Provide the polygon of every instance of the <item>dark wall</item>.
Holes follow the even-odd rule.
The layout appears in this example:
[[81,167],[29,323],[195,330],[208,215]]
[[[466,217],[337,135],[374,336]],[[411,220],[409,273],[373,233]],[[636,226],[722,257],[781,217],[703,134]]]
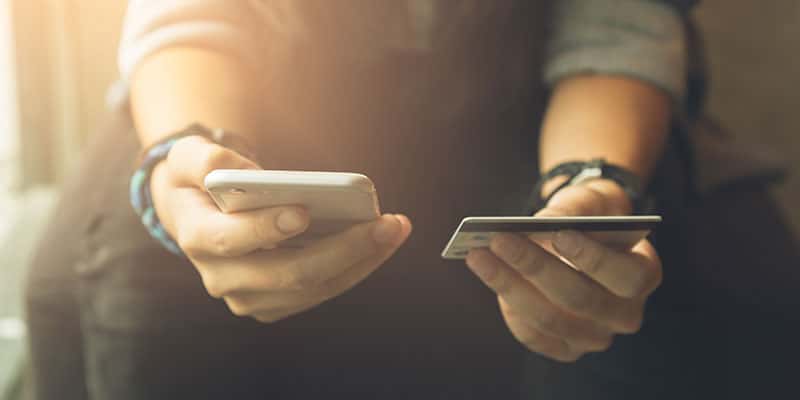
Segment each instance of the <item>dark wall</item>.
[[709,54],[712,78],[710,112],[718,118],[742,141],[767,145],[775,149],[777,154],[787,160],[792,172],[788,180],[774,190],[796,230],[800,233],[800,0],[703,0],[696,14],[706,38]]

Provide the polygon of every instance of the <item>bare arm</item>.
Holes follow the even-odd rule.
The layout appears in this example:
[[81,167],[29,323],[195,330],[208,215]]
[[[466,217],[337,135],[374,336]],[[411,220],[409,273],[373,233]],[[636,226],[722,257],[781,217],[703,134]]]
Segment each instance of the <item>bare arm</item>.
[[[175,142],[166,160],[156,166],[151,177],[150,185],[155,211],[165,228],[196,268],[209,295],[224,300],[233,315],[252,317],[261,322],[273,322],[312,308],[350,289],[383,264],[407,238],[411,231],[411,224],[406,216],[386,215],[325,238],[301,249],[283,249],[272,251],[279,243],[304,231],[310,222],[308,212],[301,206],[282,206],[227,214],[220,212],[203,189],[204,176],[215,168],[260,168],[240,154],[199,137],[186,137]],[[262,93],[257,64],[247,63],[246,58],[233,55],[235,30],[219,31],[214,24],[201,39],[211,44],[221,41],[230,46],[221,51],[215,48],[174,42],[154,50],[145,58],[136,58],[137,51],[128,51],[137,62],[122,62],[123,65],[136,64],[129,75],[133,118],[142,143],[146,146],[194,122],[235,132],[254,144],[269,140],[261,126]],[[233,2],[198,1],[179,4],[202,6],[209,16],[219,15],[213,10],[226,11]],[[184,21],[194,27],[205,24],[202,19]],[[158,7],[160,3],[148,1],[147,6]],[[259,54],[257,45],[247,49]]]
[[[663,150],[668,132],[671,112],[670,100],[666,93],[646,83],[631,78],[597,75],[580,75],[563,80],[556,86],[543,126],[540,139],[540,171],[547,171],[561,162],[601,158],[630,170],[646,182]],[[623,192],[609,181],[591,183],[594,188],[619,199],[621,209],[613,210],[619,213],[628,213],[630,209]],[[545,187],[545,192],[553,187]]]
[[183,47],[168,47],[152,55],[143,61],[131,77],[131,104],[134,121],[141,141],[145,146],[194,122],[198,122],[210,127],[227,129],[245,137],[252,143],[258,143],[259,126],[257,73],[252,68],[227,54],[201,48]]
[[[646,182],[665,147],[673,104],[679,104],[684,94],[685,50],[681,16],[692,1],[582,0],[561,0],[556,3],[555,26],[545,78],[553,86],[553,93],[540,134],[540,169],[545,172],[561,162],[601,158],[630,170]],[[635,333],[640,329],[647,297],[662,283],[662,265],[654,247],[645,239],[626,252],[611,248],[582,233],[565,231],[554,234],[549,244],[514,235],[496,235],[489,248],[470,251],[466,263],[497,295],[503,317],[515,338],[532,351],[563,362],[575,361],[587,353],[607,351],[616,335]],[[537,215],[561,216],[629,214],[633,207],[621,187],[611,180],[597,179],[560,189]],[[560,183],[556,180],[542,190],[546,196]]]

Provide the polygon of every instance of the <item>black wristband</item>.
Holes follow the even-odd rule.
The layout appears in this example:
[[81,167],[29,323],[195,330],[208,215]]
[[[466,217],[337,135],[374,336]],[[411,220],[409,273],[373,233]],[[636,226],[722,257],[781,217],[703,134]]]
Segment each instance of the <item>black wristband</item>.
[[[529,214],[544,208],[556,193],[565,187],[578,184],[586,180],[602,178],[614,181],[622,188],[629,198],[636,214],[644,209],[644,195],[641,182],[638,176],[624,168],[607,162],[603,159],[594,159],[590,161],[580,161],[566,162],[556,166],[542,175],[534,187],[528,204],[531,208]],[[542,197],[541,191],[544,184],[557,176],[564,176],[568,178],[545,198]]]

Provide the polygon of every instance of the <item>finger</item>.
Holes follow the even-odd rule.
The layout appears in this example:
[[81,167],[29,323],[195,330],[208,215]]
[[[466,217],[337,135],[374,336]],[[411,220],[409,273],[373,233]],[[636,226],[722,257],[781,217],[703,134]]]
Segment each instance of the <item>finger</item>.
[[593,349],[602,349],[607,346],[610,335],[609,331],[587,320],[577,318],[565,312],[553,304],[519,274],[486,249],[475,249],[468,254],[467,263],[472,270],[480,270],[489,272],[476,272],[483,281],[498,294],[499,301],[504,314],[512,315],[540,331],[551,336],[559,338],[578,348]]
[[289,292],[294,291],[308,293],[325,287],[329,281],[343,274],[348,270],[358,265],[368,265],[391,255],[407,237],[411,229],[407,218],[387,214],[375,221],[358,225],[336,235],[321,240],[303,249],[278,249],[256,252],[235,258],[218,260],[212,264],[198,266],[206,288],[212,296],[220,297],[238,293],[271,291],[276,292]]
[[517,341],[518,341],[530,350],[549,358],[561,362],[573,362],[578,360],[582,354],[573,350],[568,343],[563,340],[545,333],[525,323],[513,316],[506,316],[504,313],[504,319],[510,331]]
[[223,213],[204,204],[186,212],[179,232],[178,243],[187,255],[193,258],[208,257],[235,257],[261,249],[275,248],[280,242],[302,233],[308,226],[310,219],[304,208],[299,206],[282,206],[235,213]]
[[315,302],[305,299],[303,301],[283,304],[275,303],[267,303],[262,301],[257,294],[246,294],[242,295],[226,296],[222,298],[232,314],[241,317],[260,317],[284,315],[290,315],[314,306]]
[[[661,268],[658,258],[648,258],[640,253],[630,252],[625,253],[614,250],[595,241],[580,233],[572,231],[561,231],[555,235],[553,245],[560,254],[577,268],[616,295],[625,298],[633,298],[650,294],[661,283]],[[646,241],[642,241],[642,246],[650,246]]]
[[[389,259],[399,248],[399,244],[396,246],[391,246],[380,249],[374,254],[358,262],[339,275],[324,281],[308,294],[316,297],[322,302],[334,297],[350,289],[365,279],[373,272]],[[400,224],[399,243],[403,243],[410,234],[412,230],[412,226],[409,219],[405,216],[401,215],[393,215],[399,220]]]
[[253,318],[259,322],[264,323],[273,323],[308,310],[318,305],[315,303],[307,303],[288,308],[259,313],[252,315]]
[[[561,340],[565,342],[573,352],[585,353],[586,352],[599,352],[607,350],[613,342],[613,334],[609,331],[590,323],[583,336],[577,335],[563,336],[559,334],[551,332],[539,325],[540,319],[532,319],[515,309],[504,299],[498,296],[498,302],[503,316],[509,326],[512,321],[517,324],[525,325],[535,329],[544,334]],[[585,324],[589,321],[581,321]],[[591,331],[591,335],[587,332]]]
[[200,136],[189,136],[176,141],[168,155],[166,162],[174,183],[179,186],[190,186],[203,189],[205,176],[215,169],[262,169],[253,161],[248,159],[235,151],[211,142]]
[[606,199],[601,193],[586,186],[568,186],[557,192],[543,209],[537,212],[535,215],[545,217],[574,216],[607,215],[606,204]]
[[616,332],[625,332],[638,330],[641,319],[636,302],[627,301],[614,295],[537,245],[517,235],[509,234],[495,235],[490,244],[491,251],[533,285],[550,301],[561,308],[578,316],[599,322],[610,327]]
[[307,282],[312,285],[332,279],[359,262],[370,257],[393,253],[407,238],[405,225],[409,221],[393,215],[386,214],[375,221],[357,225],[343,232],[320,240],[301,250],[288,266],[292,273],[300,283]]
[[[319,286],[310,290],[299,290],[239,293],[225,297],[226,302],[233,313],[240,316],[253,315],[262,322],[272,316],[295,314],[310,309],[350,289],[365,279],[391,256],[394,251],[385,251],[359,262],[340,275],[323,283]],[[404,230],[410,234],[410,224],[404,224]]]

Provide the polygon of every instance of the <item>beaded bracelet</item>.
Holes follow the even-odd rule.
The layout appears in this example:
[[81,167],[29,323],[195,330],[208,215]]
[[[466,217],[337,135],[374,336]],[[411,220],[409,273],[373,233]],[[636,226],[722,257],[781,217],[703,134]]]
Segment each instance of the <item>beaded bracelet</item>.
[[140,218],[142,223],[151,236],[155,239],[165,248],[177,256],[186,257],[178,244],[164,228],[155,210],[150,189],[150,180],[154,169],[157,164],[167,158],[169,152],[177,141],[188,136],[202,136],[213,142],[236,150],[254,159],[249,151],[249,147],[243,139],[221,129],[209,129],[199,124],[193,124],[176,133],[168,136],[142,151],[139,163],[130,180],[129,193],[131,205]]

